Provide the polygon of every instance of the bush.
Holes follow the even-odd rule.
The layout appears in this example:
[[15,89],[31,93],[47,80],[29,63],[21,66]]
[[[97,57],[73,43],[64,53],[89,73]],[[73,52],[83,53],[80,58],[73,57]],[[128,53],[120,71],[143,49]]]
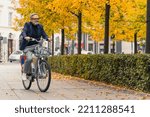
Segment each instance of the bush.
[[115,85],[124,86],[131,89],[142,90],[140,91],[150,92],[150,72],[148,68],[148,65],[150,65],[150,55],[123,55],[119,54],[113,55],[109,54],[107,55],[83,55],[63,56],[58,56],[50,57],[48,60],[51,66],[53,71],[59,73],[66,74],[83,78],[89,80],[94,80],[102,82],[109,83]]

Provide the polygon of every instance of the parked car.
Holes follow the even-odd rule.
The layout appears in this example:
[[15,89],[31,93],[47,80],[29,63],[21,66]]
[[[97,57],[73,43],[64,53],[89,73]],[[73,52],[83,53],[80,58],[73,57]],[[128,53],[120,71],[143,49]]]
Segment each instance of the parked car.
[[[90,51],[83,50],[82,49],[81,54],[94,54],[94,52]],[[74,53],[77,54],[77,52]]]
[[9,61],[11,62],[16,61],[20,61],[20,56],[23,55],[23,52],[19,50],[15,51],[9,56]]
[[81,54],[93,54],[95,53],[91,51],[87,51],[83,50],[82,49]]

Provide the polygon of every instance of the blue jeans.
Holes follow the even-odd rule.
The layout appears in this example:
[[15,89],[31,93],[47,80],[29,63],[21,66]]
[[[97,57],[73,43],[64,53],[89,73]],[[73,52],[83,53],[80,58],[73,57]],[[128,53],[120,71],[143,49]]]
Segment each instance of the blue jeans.
[[27,47],[26,47],[24,51],[25,54],[27,58],[26,59],[25,64],[24,62],[24,67],[23,72],[27,74],[31,74],[32,69],[31,71],[32,56],[36,45],[31,46]]

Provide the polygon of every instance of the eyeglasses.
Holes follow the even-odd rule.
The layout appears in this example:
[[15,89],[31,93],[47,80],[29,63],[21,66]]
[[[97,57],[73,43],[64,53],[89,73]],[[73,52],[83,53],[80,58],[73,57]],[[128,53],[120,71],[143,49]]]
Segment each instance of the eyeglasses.
[[41,18],[30,18],[33,20],[39,20]]

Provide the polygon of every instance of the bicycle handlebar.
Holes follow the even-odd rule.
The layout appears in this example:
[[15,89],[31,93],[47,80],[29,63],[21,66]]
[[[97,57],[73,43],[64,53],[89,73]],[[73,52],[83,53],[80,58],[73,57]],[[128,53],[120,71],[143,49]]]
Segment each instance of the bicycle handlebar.
[[38,41],[37,39],[30,37],[30,40],[28,41],[32,41],[41,42],[41,40]]

